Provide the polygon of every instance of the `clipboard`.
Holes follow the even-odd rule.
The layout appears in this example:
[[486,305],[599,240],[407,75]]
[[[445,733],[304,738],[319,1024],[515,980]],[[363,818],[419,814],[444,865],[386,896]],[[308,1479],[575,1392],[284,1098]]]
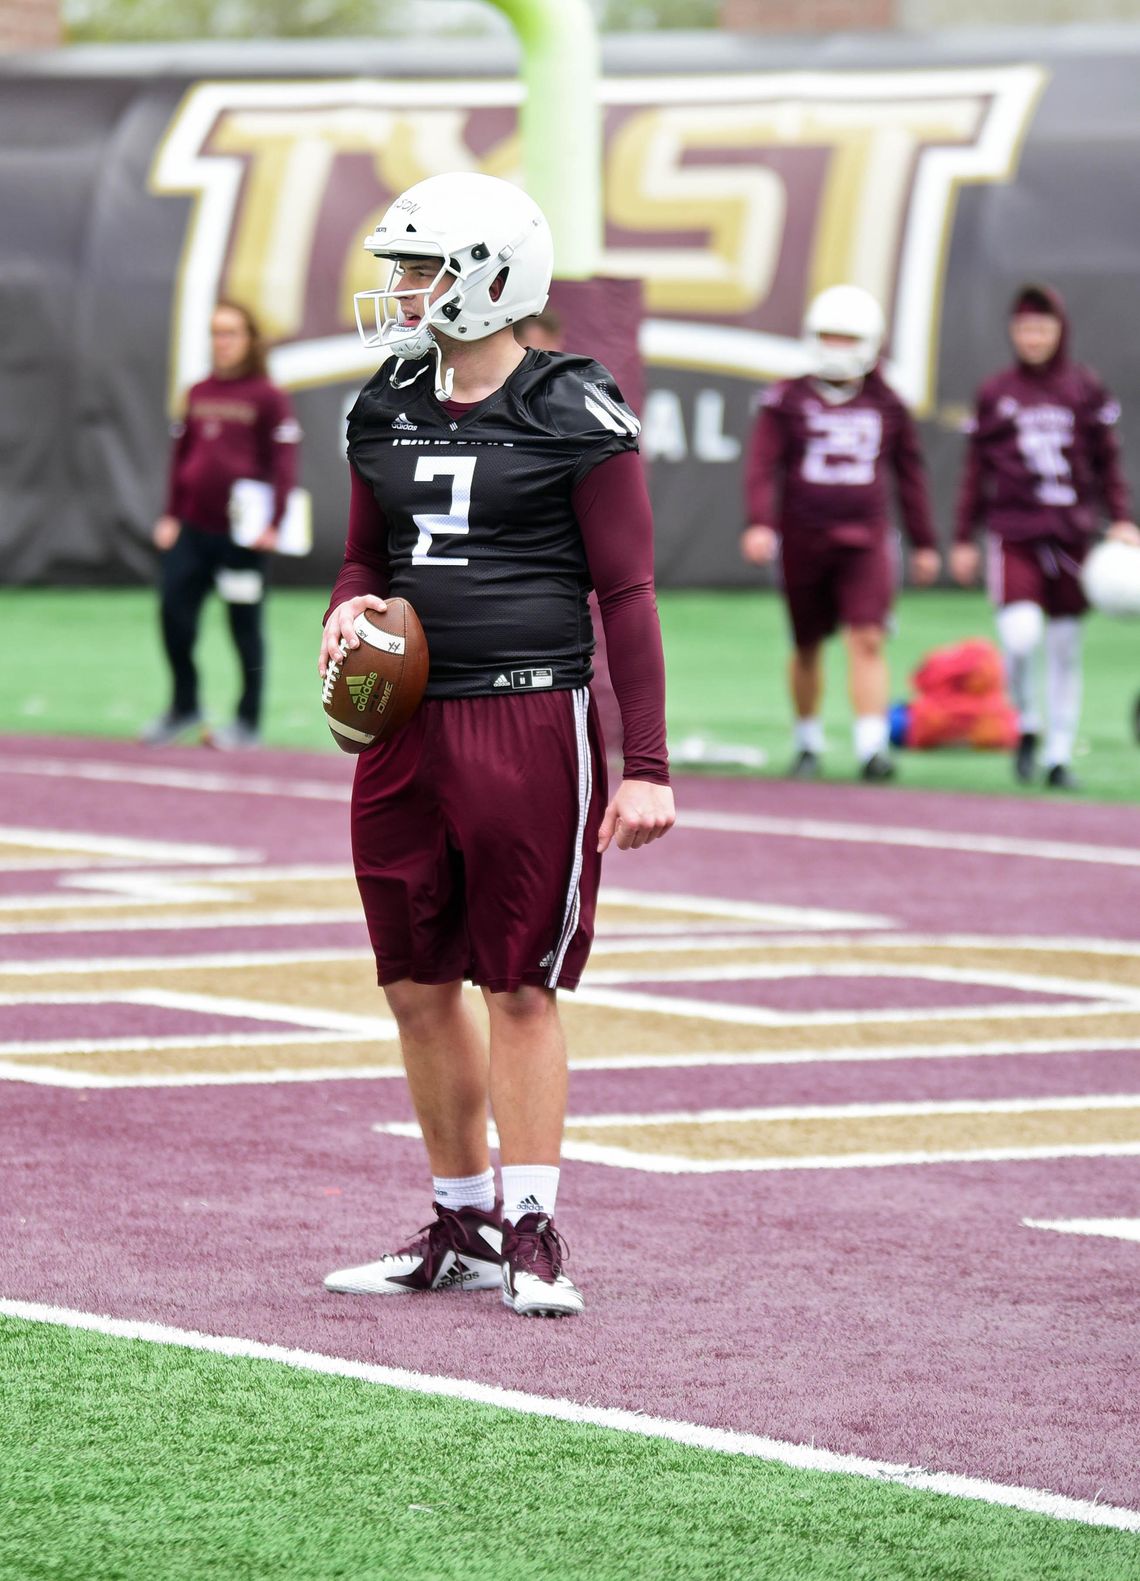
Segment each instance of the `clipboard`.
[[[238,479],[232,485],[229,503],[229,515],[232,541],[244,547],[252,547],[271,524],[274,500],[273,484],[258,479]],[[301,557],[310,554],[313,544],[311,496],[307,490],[297,487],[289,491],[284,512],[278,527],[279,539],[276,552],[283,555]]]

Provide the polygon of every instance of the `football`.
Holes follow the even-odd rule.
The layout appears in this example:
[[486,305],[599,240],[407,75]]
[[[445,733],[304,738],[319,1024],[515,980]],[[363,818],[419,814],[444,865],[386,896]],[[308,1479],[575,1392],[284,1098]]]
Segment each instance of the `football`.
[[1081,580],[1085,596],[1094,609],[1106,614],[1121,617],[1134,617],[1140,614],[1140,546],[1110,538],[1103,541],[1091,550],[1082,568]]
[[417,615],[408,602],[398,597],[388,600],[386,611],[364,610],[354,620],[354,630],[361,643],[356,649],[341,645],[343,657],[338,663],[329,665],[322,686],[322,701],[329,727],[340,748],[355,755],[389,738],[410,719],[420,702],[427,682],[429,661],[426,638]]

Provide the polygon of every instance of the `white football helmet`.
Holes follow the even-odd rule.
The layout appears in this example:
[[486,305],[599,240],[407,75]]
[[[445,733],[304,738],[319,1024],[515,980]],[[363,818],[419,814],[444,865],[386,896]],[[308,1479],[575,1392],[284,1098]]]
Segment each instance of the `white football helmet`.
[[[366,346],[381,347],[404,359],[419,359],[435,350],[439,388],[443,356],[437,336],[469,341],[479,340],[542,310],[547,301],[553,268],[553,239],[544,214],[526,193],[508,181],[476,173],[459,172],[433,176],[411,187],[393,202],[363,246],[376,257],[392,264],[387,285],[355,294],[354,303],[358,329]],[[429,287],[401,288],[401,259],[438,260],[438,270]],[[411,325],[404,319],[404,305],[413,295],[427,298],[445,277],[453,277],[450,287],[426,305],[422,319]]]
[[[827,288],[813,300],[805,317],[804,340],[812,360],[812,372],[821,379],[847,383],[863,378],[877,363],[885,334],[885,319],[880,305],[871,294],[858,286],[843,284]],[[826,344],[819,338],[826,334],[850,337],[856,342],[848,347]]]

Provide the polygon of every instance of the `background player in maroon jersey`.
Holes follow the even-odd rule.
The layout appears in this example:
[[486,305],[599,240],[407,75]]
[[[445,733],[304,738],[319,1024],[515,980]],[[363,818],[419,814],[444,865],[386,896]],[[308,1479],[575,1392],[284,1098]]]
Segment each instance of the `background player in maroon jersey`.
[[[234,721],[206,735],[211,744],[223,748],[248,747],[258,742],[264,678],[262,611],[265,582],[265,551],[276,547],[276,528],[296,476],[300,431],[287,395],[268,380],[262,336],[251,313],[236,303],[218,302],[211,319],[212,373],[188,391],[184,418],[175,428],[166,511],[153,527],[152,538],[161,555],[161,617],[164,645],[172,673],[173,695],[170,708],[142,732],[143,744],[159,746],[205,729],[193,656],[203,604],[212,588],[222,597],[242,670],[242,690]],[[230,539],[229,501],[233,482],[247,478],[271,482],[275,491],[273,521],[255,548],[240,547]]]
[[[634,849],[668,832],[674,817],[665,746],[663,661],[652,579],[652,521],[637,449],[638,424],[604,368],[586,357],[521,347],[512,325],[544,307],[554,258],[549,228],[537,205],[507,181],[458,173],[423,181],[396,200],[365,245],[393,268],[389,285],[356,299],[362,334],[388,355],[348,416],[351,504],[345,560],[333,592],[319,659],[322,675],[343,640],[354,646],[353,617],[389,596],[407,596],[423,622],[432,659],[426,698],[409,725],[358,759],[352,814],[354,861],[381,984],[398,1026],[408,1079],[430,1160],[436,1220],[408,1245],[375,1262],[328,1275],[328,1288],[362,1293],[498,1286],[517,1313],[576,1314],[583,1299],[562,1269],[563,1246],[553,1224],[568,1075],[556,990],[575,987],[589,952],[601,855],[611,844]],[[592,634],[586,598],[596,588],[624,727],[624,780],[607,803],[604,745],[589,687]],[[487,1146],[488,1100],[499,1132],[503,1196],[501,1217]],[[481,987],[489,1021],[489,1045],[462,992],[465,978]]]
[[820,708],[823,684],[822,643],[842,627],[848,652],[849,693],[854,716],[854,745],[863,780],[878,781],[892,777],[887,718],[889,682],[884,645],[895,580],[889,536],[888,477],[893,473],[905,529],[914,547],[910,565],[914,581],[925,585],[937,579],[940,563],[930,512],[925,470],[914,422],[877,367],[885,327],[879,304],[858,286],[840,285],[823,292],[810,306],[804,328],[815,365],[813,372],[768,390],[752,433],[746,465],[746,521],[741,553],[759,566],[779,557],[794,646],[788,675],[795,716],[792,776],[801,779],[817,778],[824,744]]
[[987,533],[987,583],[994,602],[1013,702],[1019,711],[1021,734],[1015,758],[1015,777],[1028,782],[1035,772],[1041,722],[1037,696],[1037,655],[1045,641],[1047,733],[1044,754],[1046,784],[1055,788],[1076,789],[1070,766],[1081,700],[1080,619],[1087,607],[1080,583],[1080,568],[1097,525],[1098,508],[1107,512],[1117,536],[1135,536],[1113,428],[1120,411],[1095,373],[1069,359],[1069,327],[1061,297],[1048,286],[1028,284],[1019,290],[1012,304],[1009,331],[1016,362],[988,379],[979,389],[959,496],[951,570],[964,586],[976,579],[980,556],[973,537],[980,526]]

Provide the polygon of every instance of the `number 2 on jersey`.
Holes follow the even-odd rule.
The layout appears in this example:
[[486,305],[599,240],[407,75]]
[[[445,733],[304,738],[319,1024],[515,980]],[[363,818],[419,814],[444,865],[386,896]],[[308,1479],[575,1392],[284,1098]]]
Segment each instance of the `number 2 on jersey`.
[[468,558],[431,553],[435,539],[446,535],[464,535],[469,532],[472,479],[477,457],[451,458],[421,456],[417,461],[414,477],[415,482],[429,482],[441,477],[453,478],[449,514],[417,514],[412,517],[419,534],[411,556],[413,565],[440,564],[452,566],[468,566]]

